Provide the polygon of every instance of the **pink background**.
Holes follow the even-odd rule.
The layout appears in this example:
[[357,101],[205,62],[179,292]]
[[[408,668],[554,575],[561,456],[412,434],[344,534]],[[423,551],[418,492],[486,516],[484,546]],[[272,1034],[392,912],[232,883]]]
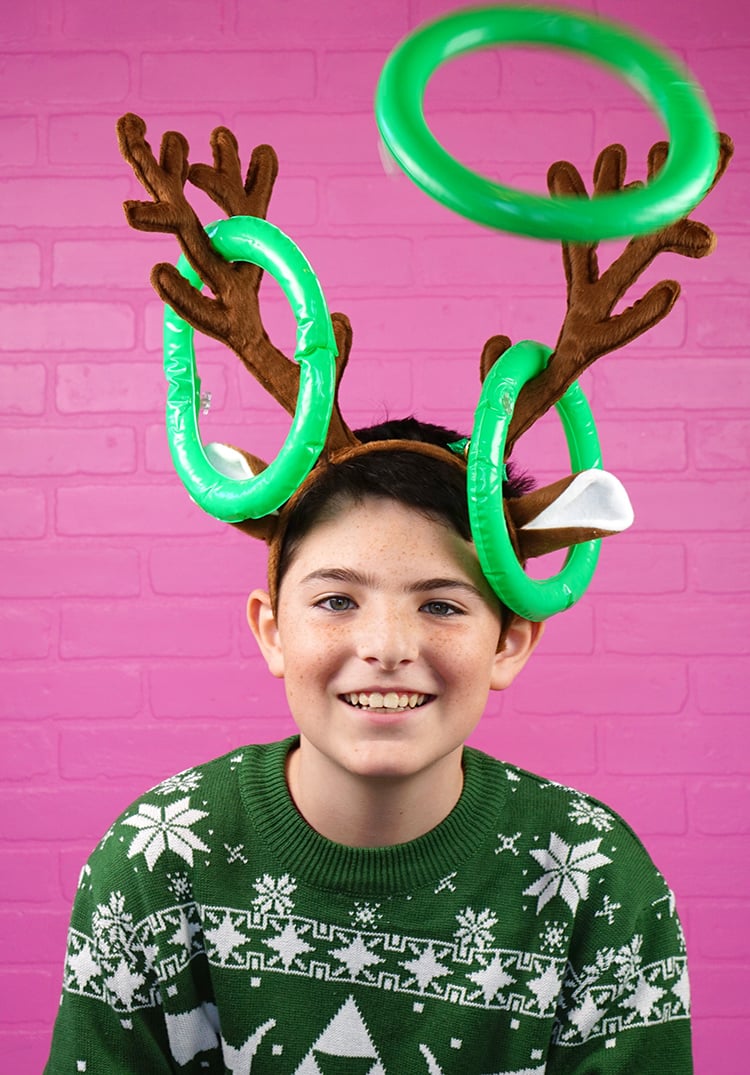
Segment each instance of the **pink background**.
[[[453,216],[381,166],[371,102],[378,71],[395,40],[421,20],[453,6],[436,0],[270,0],[265,6],[245,0],[24,0],[4,7],[0,64],[0,388],[1,686],[0,882],[2,1069],[28,1075],[43,1064],[60,986],[66,924],[79,870],[91,846],[134,796],[162,777],[247,741],[275,738],[291,730],[280,688],[266,673],[244,623],[244,595],[263,578],[263,549],[199,513],[172,475],[163,434],[159,304],[147,283],[151,263],[176,257],[173,238],[129,232],[119,203],[142,193],[116,151],[114,119],[128,109],[144,115],[154,144],[169,126],[187,133],[195,160],[207,160],[209,131],[224,122],[238,133],[245,161],[254,142],[273,141],[283,164],[269,218],[298,240],[318,272],[332,308],[352,317],[356,345],[341,401],[351,425],[409,412],[468,428],[478,393],[477,362],[484,339],[496,332],[554,342],[565,306],[558,246],[491,233]],[[550,623],[540,652],[507,697],[494,696],[475,742],[487,750],[603,797],[634,824],[677,892],[692,957],[697,1071],[703,1075],[744,1075],[748,1065],[750,998],[750,769],[747,680],[750,494],[748,488],[748,222],[750,21],[740,0],[590,0],[579,7],[619,18],[669,44],[695,71],[739,149],[729,174],[697,215],[719,231],[719,250],[705,262],[662,256],[648,279],[677,274],[684,293],[667,322],[584,377],[599,423],[605,461],[628,485],[638,517],[633,531],[605,546],[593,588],[576,609]],[[571,58],[506,51],[474,55],[437,75],[427,105],[439,137],[473,167],[541,191],[547,163],[566,155],[589,174],[598,149],[613,139],[627,144],[636,178],[660,124],[619,81]],[[214,393],[207,434],[274,454],[286,422],[216,344],[198,340],[203,385]],[[520,452],[543,480],[567,470],[557,422],[551,417]],[[293,343],[293,320],[273,283],[265,289],[267,320],[285,347]]]

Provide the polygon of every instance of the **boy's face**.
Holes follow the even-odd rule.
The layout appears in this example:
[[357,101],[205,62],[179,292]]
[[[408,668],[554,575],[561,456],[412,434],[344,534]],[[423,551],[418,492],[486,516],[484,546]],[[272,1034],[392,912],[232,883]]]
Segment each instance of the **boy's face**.
[[276,618],[264,593],[255,591],[248,605],[249,620],[273,675],[284,678],[289,705],[307,753],[360,778],[408,778],[453,755],[459,760],[462,745],[480,719],[490,690],[506,688],[527,660],[540,632],[539,626],[515,619],[502,652],[496,652],[501,628],[499,603],[483,576],[473,546],[448,527],[390,500],[371,498],[344,509],[332,519],[318,524],[302,541],[281,584]]

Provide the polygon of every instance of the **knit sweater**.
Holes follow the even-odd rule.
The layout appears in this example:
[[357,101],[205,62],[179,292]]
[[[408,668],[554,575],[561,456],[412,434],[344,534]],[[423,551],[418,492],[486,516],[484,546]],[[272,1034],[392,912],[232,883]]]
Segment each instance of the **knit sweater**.
[[168,779],[135,803],[109,830],[82,871],[69,934],[62,1000],[45,1075],[144,1073],[288,1075],[664,1075],[691,1073],[688,984],[684,942],[672,895],[638,839],[623,821],[596,800],[466,748],[464,789],[456,807],[438,827],[410,843],[382,848],[352,848],[333,843],[311,829],[293,807],[284,778],[285,759],[294,739],[280,743],[248,747]]

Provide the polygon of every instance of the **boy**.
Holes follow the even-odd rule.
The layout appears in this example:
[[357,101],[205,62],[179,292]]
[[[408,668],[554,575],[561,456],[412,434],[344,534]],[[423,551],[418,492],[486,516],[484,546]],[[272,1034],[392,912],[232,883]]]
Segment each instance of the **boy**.
[[[248,602],[248,620],[272,674],[282,678],[300,736],[286,742],[245,748],[162,783],[132,806],[109,831],[82,872],[70,934],[63,998],[47,1074],[137,1072],[422,1075],[580,1075],[691,1071],[685,947],[671,894],[633,832],[606,807],[585,796],[463,747],[481,716],[489,691],[507,689],[531,656],[542,628],[503,609],[483,576],[470,536],[464,464],[447,446],[459,438],[455,432],[408,422],[357,433],[360,442],[389,439],[382,452],[365,443],[318,466],[285,508],[269,561],[269,591],[254,590]],[[392,437],[417,438],[422,444],[393,446]]]

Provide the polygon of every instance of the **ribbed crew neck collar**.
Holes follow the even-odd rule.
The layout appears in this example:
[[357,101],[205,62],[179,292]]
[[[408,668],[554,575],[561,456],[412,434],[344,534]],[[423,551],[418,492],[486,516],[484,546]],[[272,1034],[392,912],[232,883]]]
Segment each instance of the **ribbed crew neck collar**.
[[488,834],[494,835],[507,792],[504,781],[497,780],[496,763],[489,757],[470,748],[463,749],[464,785],[460,799],[447,818],[432,830],[413,841],[382,848],[351,847],[335,843],[313,830],[295,809],[285,781],[285,764],[288,753],[299,741],[296,736],[280,742],[245,750],[240,770],[240,790],[251,823],[267,845],[278,857],[285,871],[315,887],[371,896],[405,894],[443,879],[473,854]]

